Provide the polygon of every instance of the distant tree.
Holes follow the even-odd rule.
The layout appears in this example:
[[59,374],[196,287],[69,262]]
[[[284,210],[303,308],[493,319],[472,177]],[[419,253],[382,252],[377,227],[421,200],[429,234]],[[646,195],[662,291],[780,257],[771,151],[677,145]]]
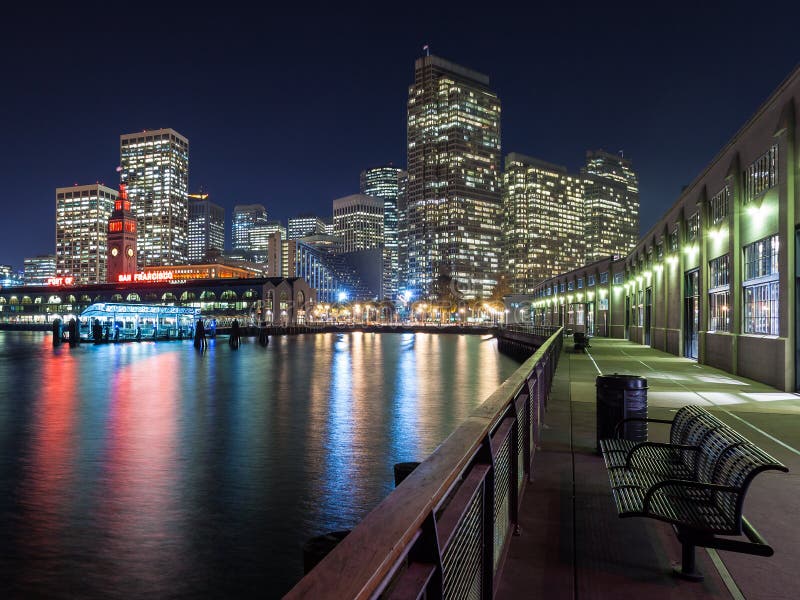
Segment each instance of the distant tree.
[[441,321],[449,320],[449,315],[458,310],[458,306],[463,299],[463,294],[458,288],[457,280],[451,276],[449,272],[443,271],[436,279],[433,283],[431,297],[431,303],[439,309]]
[[504,296],[509,295],[514,292],[513,291],[510,285],[510,275],[507,273],[501,273],[497,275],[497,282],[492,291],[489,300],[496,303],[502,303]]

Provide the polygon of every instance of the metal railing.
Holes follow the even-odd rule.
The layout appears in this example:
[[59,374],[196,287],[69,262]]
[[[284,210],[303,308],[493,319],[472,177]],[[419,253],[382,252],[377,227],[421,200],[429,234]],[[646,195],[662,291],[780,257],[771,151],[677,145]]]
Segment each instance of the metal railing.
[[324,559],[289,592],[287,598],[448,598],[491,598],[511,535],[518,526],[518,511],[526,480],[530,480],[533,459],[547,402],[563,341],[562,331],[559,327],[543,345],[461,424],[457,429],[388,496]]
[[517,323],[508,325],[502,329],[509,332],[524,334],[534,335],[534,336],[547,338],[554,334],[559,328],[555,326],[538,325]]

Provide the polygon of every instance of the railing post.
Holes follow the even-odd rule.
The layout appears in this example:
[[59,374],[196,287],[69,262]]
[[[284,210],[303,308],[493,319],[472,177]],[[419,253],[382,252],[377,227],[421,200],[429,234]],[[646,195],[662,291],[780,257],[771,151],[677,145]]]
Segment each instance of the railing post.
[[519,471],[521,467],[519,459],[519,450],[522,443],[519,434],[519,419],[525,417],[523,408],[521,418],[518,403],[519,397],[512,401],[511,405],[514,411],[514,425],[511,432],[510,449],[511,455],[509,456],[510,460],[509,495],[509,515],[510,521],[513,526],[513,535],[520,535],[519,516]]
[[[527,480],[531,481],[532,461],[532,449],[531,447],[534,436],[533,432],[534,428],[533,421],[533,392],[530,380],[535,372],[535,367],[525,381],[525,385],[527,393],[527,397],[524,408],[524,416],[526,420],[525,427],[526,438],[524,442],[523,451],[524,475],[527,476]],[[519,443],[523,443],[521,439]]]
[[492,600],[494,593],[494,491],[495,469],[490,435],[488,433],[483,441],[481,449],[476,458],[481,462],[490,465],[490,469],[483,482],[483,543],[483,553],[482,596],[484,600]]

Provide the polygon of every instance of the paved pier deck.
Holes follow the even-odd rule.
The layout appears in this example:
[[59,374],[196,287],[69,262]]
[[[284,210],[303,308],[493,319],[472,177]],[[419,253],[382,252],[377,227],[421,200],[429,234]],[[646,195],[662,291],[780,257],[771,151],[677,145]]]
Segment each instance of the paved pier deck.
[[[553,385],[541,447],[534,461],[534,480],[525,491],[521,516],[522,535],[513,538],[497,595],[500,599],[535,598],[558,599],[562,598],[664,599],[787,599],[800,597],[800,397],[684,359],[622,340],[594,339],[586,354],[572,353],[572,344],[567,344]],[[649,417],[670,418],[679,406],[698,403],[784,463],[790,470],[789,474],[766,472],[755,478],[746,498],[744,514],[776,551],[770,558],[697,548],[698,567],[706,578],[699,584],[673,578],[670,566],[680,561],[680,545],[668,524],[642,518],[620,519],[615,511],[603,459],[595,453],[595,378],[600,372],[636,374],[648,378]],[[669,425],[650,426],[650,439],[665,440]]]

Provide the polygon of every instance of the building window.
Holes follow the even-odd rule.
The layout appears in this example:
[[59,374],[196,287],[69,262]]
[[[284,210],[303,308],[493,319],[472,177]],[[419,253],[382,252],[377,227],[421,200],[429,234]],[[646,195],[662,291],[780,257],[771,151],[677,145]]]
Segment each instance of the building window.
[[729,279],[729,255],[727,254],[709,261],[709,331],[726,332],[730,331],[730,302]]
[[730,291],[724,291],[709,292],[709,331],[716,332],[726,332],[730,331]]
[[587,276],[587,286],[590,287],[594,286],[595,284],[595,276],[590,274],[590,275]]
[[608,284],[609,274],[608,272],[604,272],[600,274],[600,283],[603,284]]
[[578,289],[582,289],[584,286],[584,282],[583,278],[578,278],[577,281],[577,287]]
[[744,247],[744,281],[771,276],[778,277],[778,266],[779,238],[775,235],[755,242]]
[[659,261],[663,259],[663,243],[658,243],[656,246],[656,256]]
[[687,243],[692,243],[697,241],[699,233],[699,213],[695,211],[687,220],[687,224],[686,239]]
[[678,229],[677,227],[670,233],[669,244],[670,252],[676,252],[678,249],[678,240],[679,238]]
[[752,201],[758,197],[763,193],[777,184],[778,178],[777,160],[778,148],[777,144],[771,147],[767,152],[753,162],[744,172],[744,203],[746,204]]
[[729,188],[727,185],[711,199],[710,208],[710,218],[712,225],[716,225],[726,220],[729,213],[729,207],[730,193]]
[[779,335],[779,282],[778,261],[779,245],[778,236],[774,235],[744,247],[744,276],[743,287],[744,333],[771,335]]
[[624,273],[620,272],[614,274],[614,284],[616,285],[620,285],[624,283]]
[[566,286],[564,282],[563,282],[561,283],[560,284],[560,292],[563,293],[566,291]]
[[569,291],[573,291],[575,289],[575,285],[574,281],[569,281],[568,284],[568,289]]
[[716,288],[725,287],[729,287],[729,255],[727,254],[714,259],[709,262],[709,289],[712,290]]
[[749,333],[769,335],[779,335],[779,317],[778,313],[779,305],[778,300],[779,286],[777,281],[744,287],[745,333]]

